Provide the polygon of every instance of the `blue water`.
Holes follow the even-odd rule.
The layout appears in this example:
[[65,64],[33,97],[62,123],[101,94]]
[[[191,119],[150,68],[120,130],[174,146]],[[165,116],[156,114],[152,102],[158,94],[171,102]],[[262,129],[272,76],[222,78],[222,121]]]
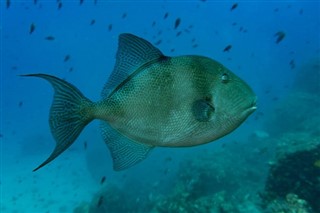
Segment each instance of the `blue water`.
[[[263,192],[270,162],[274,161],[281,136],[287,133],[307,134],[319,131],[320,115],[316,112],[319,106],[320,68],[320,1],[151,1],[120,1],[84,0],[82,5],[77,1],[31,1],[8,1],[1,0],[0,8],[1,58],[1,212],[71,212],[84,201],[94,206],[90,212],[162,212],[178,212],[158,203],[166,197],[183,197],[183,190],[192,194],[196,182],[209,165],[213,165],[208,171],[218,174],[200,180],[207,182],[188,200],[182,200],[190,203],[205,196],[219,196],[223,191],[233,195],[224,195],[226,200],[234,199],[239,212],[270,212],[270,208],[261,208],[257,190]],[[50,133],[48,115],[54,91],[47,82],[34,78],[21,78],[20,74],[45,73],[62,78],[75,85],[90,99],[96,101],[100,100],[100,93],[114,66],[119,34],[126,32],[140,36],[154,44],[159,40],[163,41],[157,46],[165,55],[173,56],[184,55],[203,55],[219,61],[248,83],[258,96],[258,110],[231,134],[213,143],[197,147],[173,149],[159,148],[154,150],[146,160],[124,172],[113,172],[112,159],[100,135],[99,124],[96,120],[88,125],[71,148],[54,161],[35,173],[31,172],[53,151],[55,143]],[[124,194],[118,203],[128,205],[128,209],[105,210],[116,202],[109,204],[105,195],[101,205],[93,196],[100,190],[108,190],[108,184],[119,186]],[[313,102],[293,104],[287,100],[291,93],[300,89],[301,84],[315,86],[316,92],[311,94],[303,90]],[[285,128],[286,122],[277,109],[284,112],[291,110],[292,106],[311,107],[304,109],[297,126],[303,122],[305,129],[295,128],[295,118],[288,120],[290,128]],[[180,212],[204,212],[185,205]],[[284,39],[277,44],[275,34],[280,31],[285,33]],[[175,31],[174,24],[177,18],[181,19],[181,25]],[[256,179],[245,176],[243,171],[254,173]],[[311,139],[319,143],[319,134],[312,134]],[[259,132],[268,133],[268,138],[260,137]],[[233,45],[229,52],[222,51],[228,45]],[[106,183],[100,184],[101,176],[106,176]],[[213,177],[223,180],[209,184]],[[211,212],[220,212],[212,203]],[[179,181],[186,189],[176,189]],[[235,3],[239,4],[235,9],[229,10]],[[30,33],[32,22],[36,28]],[[309,212],[320,211],[314,207]],[[237,212],[225,209],[221,212]],[[68,54],[71,59],[63,61]],[[46,40],[51,35],[55,40]],[[216,190],[201,190],[210,187]],[[230,171],[240,170],[239,174]],[[134,200],[133,204],[125,200]],[[84,149],[85,140],[88,147]],[[59,2],[63,6],[58,9]],[[164,19],[165,12],[169,16]],[[107,29],[111,23],[112,29]],[[309,72],[308,67],[314,71]]]

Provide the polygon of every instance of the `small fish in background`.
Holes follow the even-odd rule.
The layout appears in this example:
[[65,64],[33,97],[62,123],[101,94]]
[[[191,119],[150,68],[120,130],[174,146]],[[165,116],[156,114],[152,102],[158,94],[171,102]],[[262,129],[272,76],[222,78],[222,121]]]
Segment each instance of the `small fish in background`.
[[228,45],[224,48],[223,52],[229,52],[232,47],[232,45]]
[[94,5],[97,5],[97,0],[94,0]]
[[29,30],[29,34],[32,34],[35,30],[35,25],[33,22],[30,26]]
[[167,19],[169,15],[169,13],[167,11],[164,15],[163,19]]
[[238,3],[234,3],[230,9],[230,11],[232,11],[238,7]]
[[6,0],[6,9],[10,9],[9,8],[11,4],[11,1],[10,0]]
[[80,3],[81,6],[83,4],[84,0],[80,0],[79,4]]
[[64,57],[64,62],[66,62],[70,60],[70,55],[69,54]]
[[90,23],[90,26],[94,25],[96,21],[94,20],[96,19],[92,19]]
[[162,43],[162,40],[161,39],[159,40],[154,44],[157,45],[158,45]]
[[36,5],[38,1],[37,0],[33,0],[34,5]]
[[177,29],[179,26],[181,22],[181,20],[182,19],[178,18],[175,20],[174,29]]
[[294,69],[295,67],[295,62],[293,58],[289,63],[291,69]]
[[197,48],[198,46],[198,44],[194,44],[193,43],[192,48]]
[[299,12],[300,15],[302,15],[304,11],[302,10],[304,9],[300,9]]
[[101,179],[100,183],[101,185],[104,184],[104,183],[106,179],[106,177],[104,175]]
[[113,27],[112,23],[111,25],[110,23],[108,26],[108,31],[111,32]]
[[84,141],[84,150],[87,150],[87,141]]
[[0,133],[0,138],[3,138],[4,135]]
[[127,17],[127,13],[126,12],[122,14],[122,19],[125,19]]
[[102,205],[104,200],[102,194],[99,198],[97,205],[97,207],[100,207]]
[[280,32],[275,33],[276,38],[277,36],[276,43],[279,44],[285,37],[285,33],[282,31],[278,31]]
[[20,109],[23,105],[23,101],[20,101],[18,105],[18,106]]
[[61,1],[58,1],[58,10],[60,10],[61,9],[63,5]]
[[153,21],[152,26],[153,28],[156,24],[156,21]]
[[178,31],[180,32],[177,32],[176,37],[179,37],[182,33],[182,31]]
[[165,158],[164,161],[167,162],[171,162],[172,160],[173,159],[169,156]]
[[173,47],[170,51],[170,52],[174,52],[175,50]]
[[45,40],[51,41],[55,40],[55,37],[51,36],[48,36],[44,38],[47,39]]
[[71,72],[73,71],[73,67],[71,67],[71,69],[70,67],[68,71]]
[[280,10],[277,8],[276,8],[272,11],[277,12]]

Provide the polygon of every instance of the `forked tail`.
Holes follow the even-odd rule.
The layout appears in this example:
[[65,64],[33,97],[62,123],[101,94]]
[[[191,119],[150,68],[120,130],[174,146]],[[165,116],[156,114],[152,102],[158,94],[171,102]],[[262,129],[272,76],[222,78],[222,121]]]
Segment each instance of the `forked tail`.
[[52,105],[50,111],[49,122],[52,134],[56,142],[56,145],[54,150],[47,160],[46,160],[40,165],[32,171],[35,171],[47,164],[53,160],[69,147],[76,139],[79,135],[83,129],[89,122],[93,120],[93,112],[94,103],[85,97],[83,95],[76,87],[69,83],[63,80],[56,77],[44,74],[29,74],[27,75],[21,75],[28,77],[37,77],[45,79],[51,83],[55,91]]

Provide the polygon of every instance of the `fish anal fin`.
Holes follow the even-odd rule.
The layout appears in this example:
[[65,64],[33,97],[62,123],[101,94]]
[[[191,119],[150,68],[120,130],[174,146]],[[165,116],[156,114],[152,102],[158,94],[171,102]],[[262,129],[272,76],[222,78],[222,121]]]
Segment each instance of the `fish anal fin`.
[[113,161],[113,169],[116,171],[120,171],[131,167],[137,164],[143,160],[147,157],[149,152],[152,150],[153,146],[151,146],[136,142],[124,136],[120,133],[111,127],[107,122],[101,121],[101,130],[103,138],[110,151]]

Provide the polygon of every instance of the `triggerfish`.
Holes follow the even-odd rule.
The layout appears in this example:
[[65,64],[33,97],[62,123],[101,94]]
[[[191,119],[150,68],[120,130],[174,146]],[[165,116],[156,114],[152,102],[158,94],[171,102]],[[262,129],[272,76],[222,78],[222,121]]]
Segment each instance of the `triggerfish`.
[[132,34],[120,34],[119,39],[119,45],[116,57],[115,67],[101,93],[102,99],[97,102],[92,102],[87,98],[73,85],[59,78],[45,74],[34,74],[22,75],[42,78],[50,82],[54,89],[54,97],[50,112],[49,121],[51,132],[56,142],[56,146],[50,157],[34,170],[35,171],[52,161],[70,146],[76,139],[87,124],[96,119],[101,120],[101,130],[103,138],[110,151],[113,161],[113,168],[117,171],[126,169],[144,160],[154,147],[186,147],[209,143],[235,130],[256,108],[256,96],[252,90],[246,83],[217,61],[203,56],[190,55],[174,57],[166,56],[149,42]]

